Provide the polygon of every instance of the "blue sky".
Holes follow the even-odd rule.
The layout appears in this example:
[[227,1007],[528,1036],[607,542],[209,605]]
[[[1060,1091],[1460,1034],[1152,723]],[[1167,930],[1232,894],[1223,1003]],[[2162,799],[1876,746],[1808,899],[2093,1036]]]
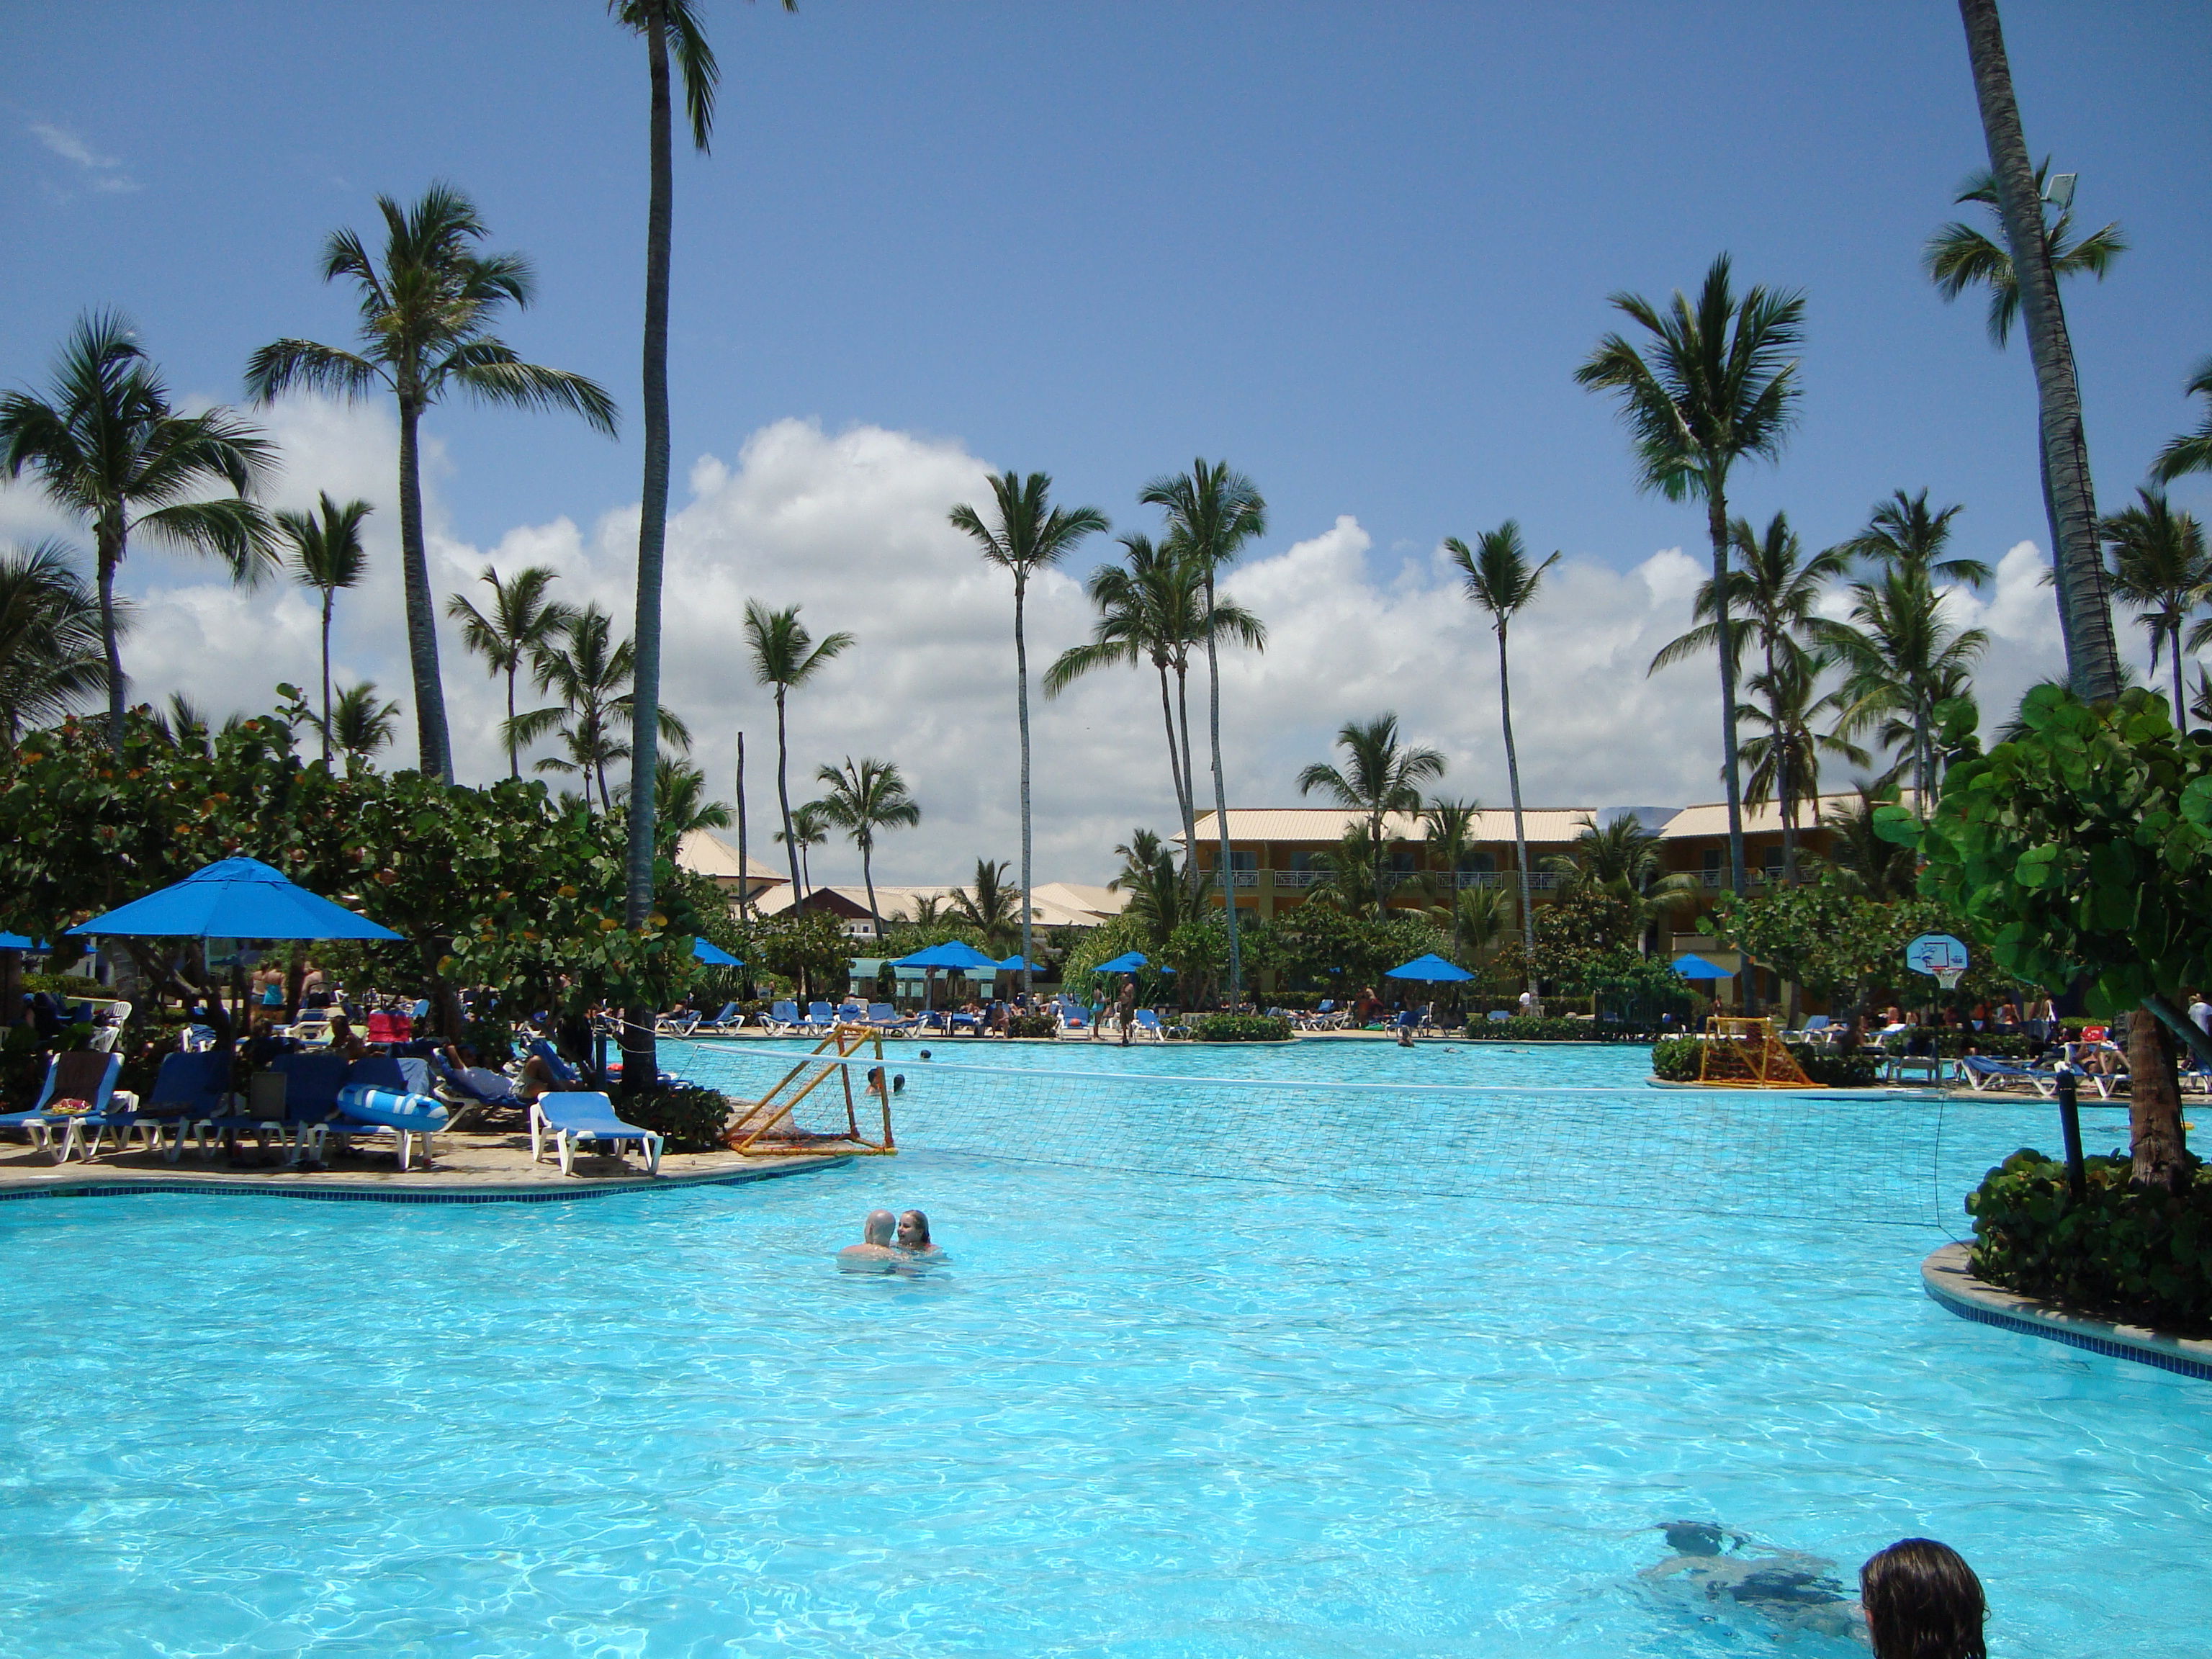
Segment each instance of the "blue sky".
[[[801,10],[703,0],[726,74],[714,155],[679,160],[672,379],[678,469],[706,454],[733,465],[750,435],[794,417],[836,434],[878,428],[1000,466],[1050,470],[1063,493],[1139,528],[1136,489],[1200,453],[1247,469],[1272,501],[1277,553],[1355,518],[1370,580],[1427,580],[1435,543],[1519,516],[1533,543],[1620,573],[1699,535],[1695,510],[1638,495],[1611,409],[1571,381],[1620,288],[1663,295],[1729,249],[1743,278],[1807,291],[1803,422],[1782,463],[1742,478],[1744,511],[1787,509],[1813,545],[1839,539],[1899,485],[1965,503],[1960,538],[1988,557],[2044,537],[2026,349],[1992,350],[1976,301],[1946,307],[1918,272],[1917,251],[1983,150],[1956,10],[1944,4],[1574,6],[1265,3],[899,4],[803,0]],[[280,333],[342,338],[351,309],[313,270],[323,235],[443,176],[477,197],[501,246],[537,261],[540,301],[504,331],[525,355],[599,377],[631,416],[617,444],[563,419],[453,408],[434,415],[441,520],[458,547],[494,550],[520,526],[593,526],[633,502],[644,172],[642,53],[593,3],[284,5],[211,3],[13,9],[0,76],[1,382],[33,382],[82,306],[126,308],[182,392],[234,398],[246,355]],[[2117,504],[2191,411],[2180,386],[2212,334],[2212,12],[2199,4],[2009,4],[2004,16],[2031,148],[2080,173],[2083,216],[2122,221],[2135,246],[2107,283],[2069,290],[2101,498]],[[150,561],[140,580],[185,576]]]

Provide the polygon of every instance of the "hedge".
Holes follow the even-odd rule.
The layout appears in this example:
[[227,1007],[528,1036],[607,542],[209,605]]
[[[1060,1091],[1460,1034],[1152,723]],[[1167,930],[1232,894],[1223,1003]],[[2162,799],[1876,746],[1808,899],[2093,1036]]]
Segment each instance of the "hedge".
[[1642,1042],[1652,1040],[1650,1026],[1615,1022],[1553,1017],[1516,1016],[1501,1022],[1478,1016],[1468,1019],[1464,1036],[1470,1041],[1551,1041]]
[[[1837,1054],[1812,1043],[1790,1043],[1784,1045],[1814,1083],[1830,1087],[1865,1087],[1875,1083],[1880,1062],[1875,1056]],[[1662,1039],[1652,1046],[1652,1073],[1663,1081],[1695,1082],[1698,1079],[1701,1038],[1682,1036]]]
[[1292,1036],[1289,1021],[1274,1017],[1218,1014],[1203,1017],[1196,1022],[1195,1031],[1200,1041],[1224,1042],[1286,1041]]
[[1048,1038],[1057,1036],[1058,1023],[1055,1016],[1051,1014],[1009,1014],[1006,1022],[1007,1036],[1017,1038]]
[[730,1102],[717,1091],[693,1085],[662,1088],[643,1097],[625,1097],[619,1102],[618,1115],[636,1126],[664,1135],[667,1151],[684,1152],[706,1152],[720,1148],[731,1111]]
[[1977,1237],[1970,1255],[1972,1273],[1987,1283],[2182,1335],[2212,1335],[2212,1176],[2199,1167],[2188,1190],[2176,1196],[2130,1187],[2130,1160],[2124,1156],[2086,1158],[2087,1198],[2078,1208],[2070,1200],[2064,1163],[2025,1148],[1993,1170],[1965,1203]]

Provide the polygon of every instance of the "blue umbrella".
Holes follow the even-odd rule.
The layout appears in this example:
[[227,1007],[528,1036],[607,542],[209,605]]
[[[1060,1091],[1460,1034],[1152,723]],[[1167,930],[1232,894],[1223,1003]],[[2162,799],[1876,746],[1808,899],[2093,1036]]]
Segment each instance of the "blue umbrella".
[[400,941],[403,936],[295,884],[274,868],[252,859],[235,858],[216,862],[179,882],[68,931],[70,934],[267,939],[344,939]]
[[41,943],[35,943],[27,937],[12,933],[0,933],[0,950],[39,951],[49,948]]
[[892,966],[908,968],[965,969],[997,968],[1000,963],[961,940],[953,939],[895,960]]
[[1443,982],[1463,982],[1475,978],[1472,973],[1433,953],[1429,953],[1387,971],[1385,977],[1413,981]]
[[1093,971],[1100,973],[1118,974],[1133,973],[1149,965],[1147,957],[1140,952],[1131,951],[1109,961],[1099,963]]
[[1716,980],[1735,977],[1734,971],[1723,969],[1693,953],[1686,953],[1674,960],[1672,965],[1680,975],[1686,980]]
[[1027,962],[1017,952],[995,964],[998,969],[1017,971],[1025,969],[1033,973],[1042,971],[1041,965]]
[[699,961],[713,965],[732,966],[743,966],[742,962],[703,937],[695,937],[693,954]]

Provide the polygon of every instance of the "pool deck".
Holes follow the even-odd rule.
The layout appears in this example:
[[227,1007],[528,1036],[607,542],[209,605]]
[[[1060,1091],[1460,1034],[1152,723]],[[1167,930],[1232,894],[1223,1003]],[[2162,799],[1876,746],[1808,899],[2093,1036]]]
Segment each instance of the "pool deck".
[[2016,1293],[1974,1279],[1968,1270],[1969,1246],[1954,1243],[1936,1249],[1923,1261],[1921,1269],[1924,1289],[1934,1301],[1962,1318],[2157,1367],[2203,1380],[2212,1381],[2212,1340],[2174,1337],[2145,1328],[2084,1315],[2048,1301]]
[[189,1149],[176,1164],[144,1151],[60,1164],[27,1147],[0,1145],[0,1200],[46,1197],[84,1197],[152,1193],[248,1194],[312,1200],[410,1203],[556,1201],[709,1185],[738,1184],[810,1172],[851,1162],[850,1156],[757,1158],[726,1152],[667,1154],[657,1178],[645,1175],[642,1159],[579,1155],[574,1176],[563,1176],[552,1158],[532,1164],[527,1133],[451,1133],[436,1136],[436,1164],[401,1173],[390,1152],[340,1158],[327,1170],[293,1170],[281,1167],[281,1153],[245,1148],[235,1163],[221,1157],[204,1162]]

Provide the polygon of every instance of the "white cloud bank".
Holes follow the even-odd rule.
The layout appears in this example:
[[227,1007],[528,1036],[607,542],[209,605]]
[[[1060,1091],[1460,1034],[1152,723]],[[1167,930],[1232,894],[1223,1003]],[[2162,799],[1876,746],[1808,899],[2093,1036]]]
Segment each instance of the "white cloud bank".
[[[884,838],[877,872],[886,881],[963,879],[978,855],[1014,860],[1018,849],[1011,584],[945,522],[954,502],[985,499],[989,467],[957,444],[865,426],[835,434],[787,419],[756,433],[732,462],[707,456],[694,465],[668,530],[664,696],[693,726],[696,759],[727,799],[738,730],[746,732],[757,852],[767,856],[775,807],[773,702],[752,681],[739,627],[745,600],[797,605],[815,633],[850,629],[860,643],[790,702],[793,799],[811,798],[816,765],[866,753],[897,761],[924,805],[923,826]],[[1385,578],[1370,564],[1370,537],[1349,514],[1304,539],[1237,568],[1228,588],[1269,626],[1268,650],[1225,658],[1222,707],[1229,790],[1238,804],[1296,804],[1293,780],[1345,720],[1395,708],[1410,736],[1449,757],[1445,789],[1500,805],[1509,799],[1498,726],[1496,642],[1439,550]],[[1704,560],[1668,548],[1625,570],[1571,557],[1513,629],[1514,705],[1524,795],[1532,805],[1679,804],[1718,798],[1717,692],[1709,663],[1645,673],[1653,653],[1685,627]],[[1033,587],[1029,609],[1038,878],[1103,879],[1133,825],[1171,828],[1174,815],[1154,681],[1133,672],[1098,673],[1050,702],[1036,689],[1046,665],[1091,625],[1080,580],[1114,548],[1102,538]],[[180,689],[215,713],[270,708],[277,679],[311,684],[317,672],[313,596],[284,582],[240,593],[205,567],[147,549],[133,550],[125,581],[142,609],[126,656],[142,699]],[[340,685],[364,677],[408,702],[398,565],[394,425],[385,411],[297,400],[270,412],[288,463],[276,505],[307,506],[318,489],[372,501],[370,581],[339,599],[335,674]],[[433,449],[428,483],[432,580],[441,598],[472,586],[483,566],[552,565],[570,599],[592,599],[625,620],[632,607],[636,506],[608,514],[586,532],[565,519],[512,529],[489,550],[461,543],[440,526],[443,459]],[[2057,632],[2040,551],[2024,542],[2005,554],[1990,594],[1954,602],[1993,636],[1981,689],[1992,711],[2061,665]],[[496,733],[502,694],[446,625],[441,643],[460,773],[480,780],[504,769]],[[52,526],[27,487],[0,493],[0,533],[33,534]],[[817,879],[858,878],[849,848],[817,854]],[[412,758],[412,721],[404,720],[398,760]]]

